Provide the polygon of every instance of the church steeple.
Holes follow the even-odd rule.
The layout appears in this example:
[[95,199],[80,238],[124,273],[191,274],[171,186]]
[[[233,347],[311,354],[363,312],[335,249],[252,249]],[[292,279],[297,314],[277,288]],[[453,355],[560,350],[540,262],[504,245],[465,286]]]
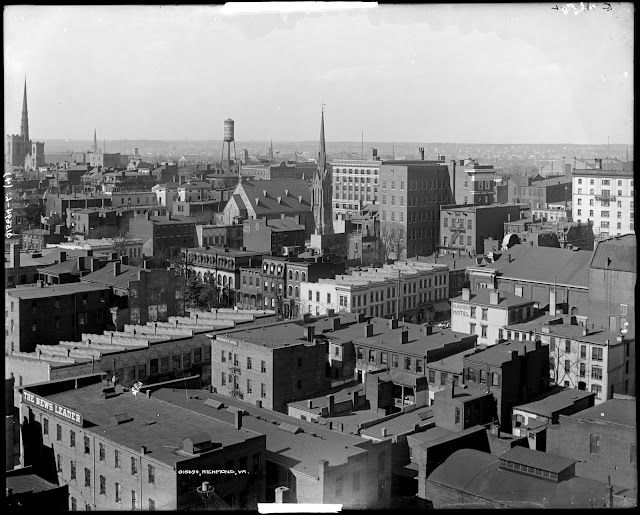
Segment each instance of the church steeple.
[[21,134],[25,142],[30,142],[29,131],[28,117],[27,96],[27,92],[26,79],[25,77],[23,100],[23,105],[21,123]]
[[324,122],[324,111],[322,106],[321,122],[320,137],[320,144],[318,160],[318,169],[322,177],[326,169],[326,150],[325,145]]
[[316,234],[333,234],[332,198],[332,188],[333,190],[331,168],[327,162],[325,138],[324,125],[324,109],[322,109],[320,134],[320,141],[316,173],[312,185],[312,200]]
[[97,132],[95,128],[94,129],[94,134],[93,153],[96,154],[97,154],[98,150],[97,143]]

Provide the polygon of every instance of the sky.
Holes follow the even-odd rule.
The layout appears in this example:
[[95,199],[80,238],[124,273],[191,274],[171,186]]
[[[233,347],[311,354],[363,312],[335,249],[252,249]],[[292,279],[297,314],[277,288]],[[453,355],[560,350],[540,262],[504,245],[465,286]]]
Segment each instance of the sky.
[[235,119],[237,140],[312,141],[318,138],[321,106],[324,102],[327,141],[359,141],[363,132],[365,140],[382,142],[537,143],[607,144],[633,142],[633,4],[611,3],[572,4],[441,4],[332,6],[310,12],[308,2],[293,5],[143,6],[4,6],[5,133],[19,133],[23,85],[27,77],[30,132],[32,139],[91,139],[96,127],[99,139],[222,139],[224,119]]

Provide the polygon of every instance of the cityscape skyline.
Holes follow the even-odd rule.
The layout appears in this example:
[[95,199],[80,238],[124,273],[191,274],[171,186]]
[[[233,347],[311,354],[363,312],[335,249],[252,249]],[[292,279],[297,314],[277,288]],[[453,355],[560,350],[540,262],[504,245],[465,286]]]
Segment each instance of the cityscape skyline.
[[[327,141],[356,141],[363,131],[370,142],[435,141],[496,144],[631,144],[633,129],[632,21],[630,4],[615,4],[610,12],[599,6],[581,13],[554,11],[551,5],[488,5],[478,6],[379,6],[373,9],[305,14],[299,13],[226,14],[221,7],[32,8],[15,6],[5,10],[5,133],[17,132],[25,74],[29,93],[31,132],[37,139],[83,139],[95,126],[105,139],[216,140],[222,137],[222,119],[236,119],[238,140],[314,141],[320,103],[327,103]],[[58,70],[72,55],[85,71],[69,82],[69,75]],[[211,56],[220,65],[191,67],[190,63],[202,63]],[[25,39],[24,23],[34,28],[35,38]],[[154,28],[142,40],[135,34],[146,26]],[[154,72],[174,74],[175,80],[163,80]],[[224,70],[226,79],[219,80],[218,70]],[[122,118],[129,120],[125,128],[119,126]],[[207,31],[209,21],[217,30]],[[438,53],[428,51],[437,43]]]

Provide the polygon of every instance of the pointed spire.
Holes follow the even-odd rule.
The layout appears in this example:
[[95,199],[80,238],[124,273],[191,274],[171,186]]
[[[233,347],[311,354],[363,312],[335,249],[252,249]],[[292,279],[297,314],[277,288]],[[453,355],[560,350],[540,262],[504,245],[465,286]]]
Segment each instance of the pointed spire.
[[23,101],[23,105],[21,123],[21,134],[25,142],[30,142],[29,133],[28,117],[27,94],[27,89],[26,78],[25,76],[24,88]]
[[97,154],[97,132],[95,128],[94,129],[94,135],[93,152],[95,154]]
[[326,149],[325,144],[324,121],[324,104],[322,104],[321,124],[320,135],[320,146],[318,160],[318,167],[319,173],[323,176],[326,169]]

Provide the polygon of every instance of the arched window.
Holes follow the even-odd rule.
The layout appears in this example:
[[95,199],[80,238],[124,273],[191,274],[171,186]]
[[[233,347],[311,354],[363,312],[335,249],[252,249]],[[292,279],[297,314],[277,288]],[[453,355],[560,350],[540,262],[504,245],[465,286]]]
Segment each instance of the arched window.
[[289,280],[292,280],[293,278],[293,271],[291,270],[289,270],[289,272],[288,276]]
[[223,286],[226,286],[227,284],[227,276],[223,276]]
[[299,281],[299,273],[297,270],[295,273],[295,280],[298,281]]
[[293,291],[293,288],[290,284],[288,287],[288,295],[291,296]]
[[306,282],[306,273],[304,272],[302,272],[302,282]]
[[295,297],[298,297],[299,295],[299,290],[298,286],[296,286],[294,292],[295,290]]
[[222,277],[221,274],[218,274],[217,279],[217,284],[220,285],[221,285],[222,281]]
[[231,277],[230,276],[228,284],[229,288],[233,288],[233,278]]

